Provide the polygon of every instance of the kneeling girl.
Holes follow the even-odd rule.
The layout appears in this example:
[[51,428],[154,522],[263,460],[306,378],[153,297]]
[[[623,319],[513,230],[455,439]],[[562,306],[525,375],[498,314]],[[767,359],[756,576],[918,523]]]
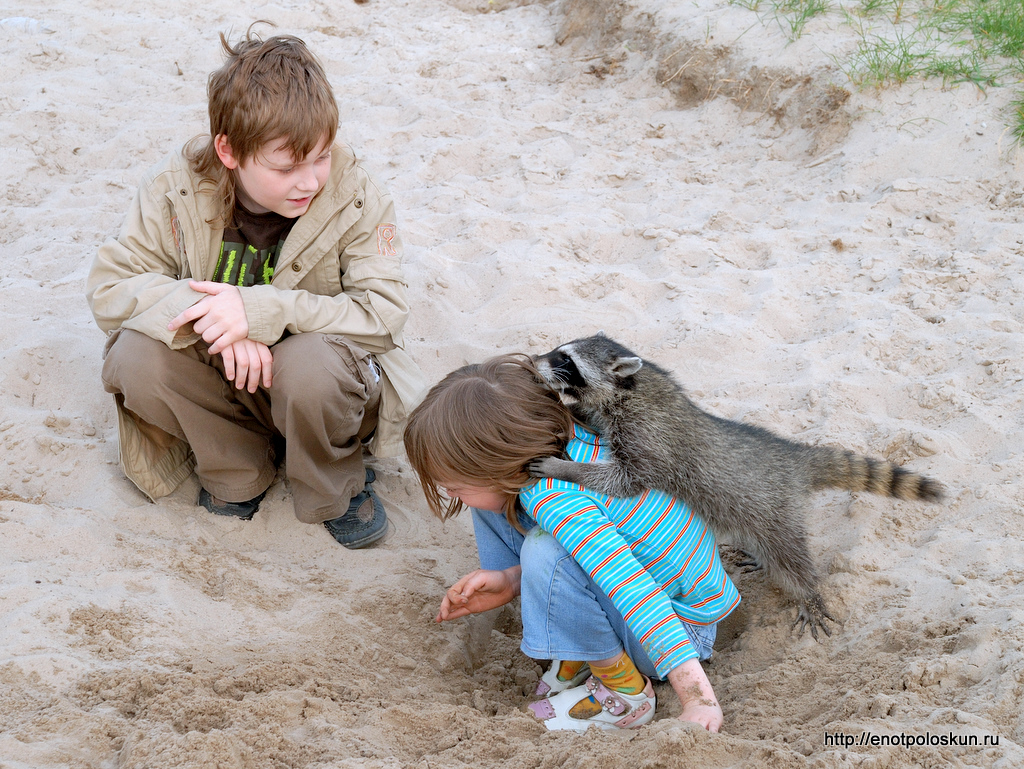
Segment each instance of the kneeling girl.
[[541,384],[528,356],[504,356],[457,370],[435,385],[410,417],[405,436],[406,449],[433,513],[446,520],[466,506],[471,508],[481,568],[461,578],[446,592],[436,621],[441,622],[492,609],[521,597],[524,655],[554,661],[536,691],[543,698],[529,707],[550,729],[635,728],[652,720],[656,702],[650,678],[669,681],[683,706],[679,718],[718,732],[723,713],[699,660],[710,657],[718,622],[739,605],[739,594],[720,564],[712,532],[684,503],[655,489],[630,499],[613,498],[564,481],[530,478],[527,465],[536,457],[566,455],[579,462],[601,461],[607,454],[598,436],[572,421],[569,411]]

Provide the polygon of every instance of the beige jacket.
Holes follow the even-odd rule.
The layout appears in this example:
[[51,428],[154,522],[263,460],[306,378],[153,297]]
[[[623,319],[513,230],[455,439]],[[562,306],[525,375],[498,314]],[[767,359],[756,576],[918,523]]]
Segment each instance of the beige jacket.
[[[403,348],[402,332],[408,313],[401,263],[402,250],[392,198],[367,175],[347,146],[335,145],[328,183],[293,227],[278,258],[272,284],[241,289],[252,339],[272,346],[286,333],[318,332],[343,335],[374,355],[383,375],[379,422],[370,450],[380,457],[401,454],[404,421],[426,387],[420,372]],[[188,279],[207,280],[212,276],[221,245],[222,229],[206,223],[217,215],[215,202],[179,152],[171,155],[146,175],[117,238],[102,244],[88,277],[87,297],[98,326],[109,333],[121,328],[135,329],[178,350],[200,339],[189,326],[175,334],[166,328],[172,319],[204,296],[189,288]],[[194,462],[188,445],[134,418],[118,398],[120,457],[126,475],[152,499],[172,492],[192,471]]]

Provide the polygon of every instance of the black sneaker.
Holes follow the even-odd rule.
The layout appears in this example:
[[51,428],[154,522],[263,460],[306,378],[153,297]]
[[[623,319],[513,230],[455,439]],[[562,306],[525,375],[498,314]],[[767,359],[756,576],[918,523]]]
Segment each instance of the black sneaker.
[[375,473],[367,468],[365,485],[362,491],[351,500],[346,514],[338,518],[324,521],[324,525],[337,542],[350,549],[357,549],[368,546],[382,538],[387,533],[387,519],[385,509],[370,485],[375,481]]
[[213,496],[203,487],[200,492],[197,504],[205,508],[210,512],[217,515],[236,517],[245,520],[251,520],[259,508],[261,502],[265,495],[266,491],[249,500],[237,503],[225,502]]

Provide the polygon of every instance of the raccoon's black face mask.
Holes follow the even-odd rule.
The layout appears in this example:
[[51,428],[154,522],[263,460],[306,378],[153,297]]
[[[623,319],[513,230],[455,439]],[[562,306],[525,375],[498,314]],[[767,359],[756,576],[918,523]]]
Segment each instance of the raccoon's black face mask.
[[547,371],[541,371],[547,385],[559,393],[564,402],[572,403],[579,400],[583,390],[588,386],[586,382],[572,358],[561,351],[556,349],[550,353],[537,357],[536,362],[545,362]]

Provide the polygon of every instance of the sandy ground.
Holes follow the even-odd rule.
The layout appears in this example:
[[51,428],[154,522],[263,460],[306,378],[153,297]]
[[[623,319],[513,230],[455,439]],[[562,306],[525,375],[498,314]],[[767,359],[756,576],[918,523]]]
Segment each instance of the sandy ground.
[[[816,20],[789,46],[777,27],[720,1],[542,2],[405,0],[140,4],[114,0],[54,0],[46,5],[2,0],[0,18],[33,17],[40,23],[0,22],[0,243],[4,245],[0,284],[0,768],[5,769],[148,767],[962,767],[1024,766],[1024,569],[1021,476],[1024,280],[1021,159],[1003,131],[1008,92],[919,82],[879,92],[855,92],[833,62],[856,42],[836,16]],[[278,481],[253,522],[216,519],[195,506],[196,481],[151,505],[118,472],[113,408],[98,379],[103,335],[94,325],[82,292],[96,245],[116,231],[143,170],[205,127],[205,80],[220,61],[216,32],[242,29],[259,17],[304,37],[323,60],[339,95],[345,136],[393,192],[404,229],[411,303],[408,345],[432,382],[459,365],[505,351],[539,352],[599,328],[673,371],[705,408],[810,442],[835,444],[891,459],[946,482],[949,502],[932,507],[848,494],[822,494],[810,522],[812,541],[839,624],[822,643],[790,634],[792,608],[757,575],[734,575],[745,602],[723,627],[708,672],[726,710],[724,733],[712,735],[680,725],[672,692],[663,688],[656,721],[637,734],[549,734],[522,711],[541,668],[520,653],[516,612],[505,609],[489,639],[465,622],[439,627],[431,621],[444,588],[476,563],[468,521],[434,522],[403,459],[376,463],[393,528],[381,547],[352,553],[293,518],[288,487]],[[910,734],[929,745],[838,745],[834,736],[858,741]]]

